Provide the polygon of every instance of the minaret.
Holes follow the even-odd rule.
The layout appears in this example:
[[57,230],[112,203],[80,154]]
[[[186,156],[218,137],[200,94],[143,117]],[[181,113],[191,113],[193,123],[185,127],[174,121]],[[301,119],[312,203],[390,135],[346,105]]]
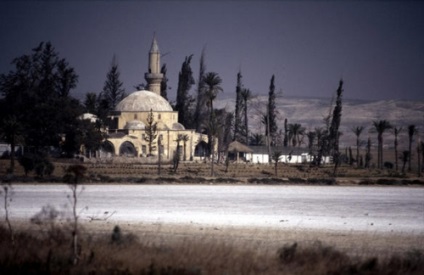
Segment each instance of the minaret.
[[156,37],[154,36],[151,48],[149,54],[149,62],[148,73],[145,74],[145,80],[146,80],[148,84],[147,89],[148,90],[155,93],[159,95],[161,94],[161,82],[163,78],[163,74],[160,73],[160,53],[158,45],[156,39]]

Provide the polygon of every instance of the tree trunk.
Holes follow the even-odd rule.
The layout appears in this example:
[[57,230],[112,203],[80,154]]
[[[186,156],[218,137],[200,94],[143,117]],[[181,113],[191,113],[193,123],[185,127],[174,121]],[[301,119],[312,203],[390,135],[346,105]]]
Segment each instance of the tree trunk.
[[412,136],[410,136],[409,139],[409,151],[410,153],[408,161],[408,172],[411,172],[411,168],[412,152]]
[[379,135],[378,138],[378,169],[381,169],[382,168],[383,156],[383,150],[382,139],[382,135]]
[[215,176],[214,175],[214,138],[212,135],[211,142],[211,177]]
[[417,168],[418,173],[418,177],[421,177],[421,152],[422,148],[419,147],[421,147],[420,143],[418,143],[417,150],[417,158],[418,170]]
[[278,169],[278,159],[275,163],[275,175],[277,178],[278,174],[277,175],[278,171],[277,173]]
[[395,170],[398,171],[398,147],[397,149],[398,145],[397,135],[396,134],[394,143],[395,147]]
[[360,166],[359,159],[359,138],[358,136],[356,143],[356,148],[357,146],[356,150],[356,154],[357,168],[361,167]]
[[15,166],[15,140],[13,136],[10,143],[11,148],[10,159],[10,173],[13,174],[14,174]]
[[246,133],[245,140],[247,146],[249,143],[249,138],[248,140],[249,135],[248,132],[249,134],[248,127],[248,120],[247,105],[247,100],[245,100],[245,132],[246,130],[245,135]]

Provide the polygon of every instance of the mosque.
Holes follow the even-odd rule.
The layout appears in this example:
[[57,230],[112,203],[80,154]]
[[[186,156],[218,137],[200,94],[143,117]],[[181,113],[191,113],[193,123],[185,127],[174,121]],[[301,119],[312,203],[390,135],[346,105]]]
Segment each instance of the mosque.
[[[160,95],[161,86],[161,82],[164,76],[160,72],[160,52],[156,39],[154,37],[149,54],[148,72],[144,74],[147,82],[147,90],[135,91],[118,103],[115,109],[109,116],[107,133],[107,137],[102,149],[102,156],[121,156],[147,159],[148,156],[158,156],[159,151],[164,160],[173,158],[174,154],[178,152],[181,160],[194,160],[205,156],[208,140],[207,135],[197,133],[192,129],[186,129],[182,124],[178,123],[178,112],[174,111],[169,102]],[[153,136],[150,130],[152,124],[156,124],[156,134],[151,143],[149,144],[148,139]],[[149,116],[152,121],[149,122]]]

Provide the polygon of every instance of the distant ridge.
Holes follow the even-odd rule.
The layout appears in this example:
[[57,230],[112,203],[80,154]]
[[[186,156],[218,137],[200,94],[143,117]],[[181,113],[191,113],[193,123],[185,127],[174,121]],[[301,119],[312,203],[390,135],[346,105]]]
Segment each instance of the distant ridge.
[[[351,129],[357,126],[362,126],[366,127],[360,139],[367,139],[369,135],[375,144],[376,142],[376,134],[369,131],[372,127],[372,121],[379,120],[386,120],[395,126],[401,126],[405,129],[408,125],[413,124],[418,127],[422,137],[424,140],[424,101],[396,100],[372,100],[372,101],[353,99],[343,99],[342,116],[340,130],[343,134],[340,139],[341,147],[354,146],[355,137]],[[276,98],[276,105],[279,112],[279,129],[284,129],[284,119],[287,118],[289,123],[299,123],[308,130],[313,130],[317,127],[324,127],[323,119],[331,110],[331,98],[309,98],[289,96]],[[249,127],[252,133],[264,133],[264,127],[260,122],[261,113],[265,112],[268,97],[264,95],[252,98],[249,108]],[[214,103],[217,108],[226,108],[227,111],[234,112],[235,99],[219,99]],[[388,132],[384,138],[384,145],[390,147],[393,145],[393,135]],[[406,130],[400,138],[401,146],[406,145]]]

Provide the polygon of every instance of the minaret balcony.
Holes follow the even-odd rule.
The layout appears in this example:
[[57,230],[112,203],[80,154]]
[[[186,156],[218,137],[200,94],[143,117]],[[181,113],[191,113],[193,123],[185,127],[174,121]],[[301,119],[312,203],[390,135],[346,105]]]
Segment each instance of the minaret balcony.
[[164,76],[163,75],[162,73],[145,73],[145,77],[147,81],[147,79],[154,80],[162,80]]

